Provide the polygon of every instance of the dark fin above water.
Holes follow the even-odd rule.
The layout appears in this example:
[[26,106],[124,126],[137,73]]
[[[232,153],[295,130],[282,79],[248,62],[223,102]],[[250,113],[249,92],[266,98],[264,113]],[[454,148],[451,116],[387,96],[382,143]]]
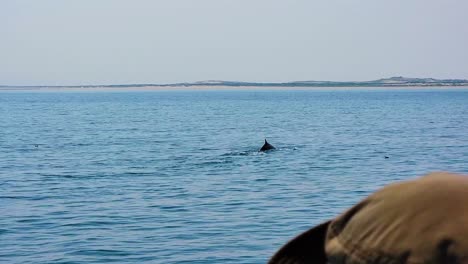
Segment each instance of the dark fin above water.
[[265,143],[264,144],[259,151],[262,152],[275,149],[275,147],[267,142],[266,138],[265,141]]

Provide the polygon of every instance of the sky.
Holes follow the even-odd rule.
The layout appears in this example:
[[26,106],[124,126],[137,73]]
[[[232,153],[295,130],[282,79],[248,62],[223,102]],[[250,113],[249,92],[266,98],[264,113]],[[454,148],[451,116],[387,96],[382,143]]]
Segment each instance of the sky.
[[468,79],[468,0],[289,0],[64,0],[0,0],[0,85],[76,85],[99,84],[170,83],[216,80],[268,82],[302,81],[307,80],[362,81],[394,76]]

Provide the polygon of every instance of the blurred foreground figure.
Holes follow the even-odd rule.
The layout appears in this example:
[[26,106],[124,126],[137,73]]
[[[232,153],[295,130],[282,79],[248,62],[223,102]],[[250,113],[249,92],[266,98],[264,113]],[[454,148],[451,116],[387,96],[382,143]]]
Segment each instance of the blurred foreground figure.
[[446,173],[433,173],[417,179],[390,185],[374,193],[336,218],[313,228],[300,235],[281,248],[270,260],[269,264],[342,263],[350,264],[359,263],[418,263],[468,263],[468,177]]

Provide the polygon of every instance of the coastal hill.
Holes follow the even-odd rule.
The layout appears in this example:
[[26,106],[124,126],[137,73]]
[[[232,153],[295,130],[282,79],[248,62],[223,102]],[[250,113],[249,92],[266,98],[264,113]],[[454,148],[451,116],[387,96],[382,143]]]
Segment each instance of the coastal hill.
[[179,83],[167,84],[125,84],[103,85],[78,85],[48,86],[44,85],[38,86],[18,86],[0,85],[0,88],[36,88],[49,87],[72,88],[93,88],[97,87],[102,88],[119,88],[142,87],[207,87],[205,86],[214,87],[404,87],[449,86],[468,86],[468,80],[464,79],[445,79],[423,78],[392,77],[369,81],[309,81],[277,82],[250,82],[222,81],[212,80],[206,81]]
[[277,83],[255,82],[218,81],[203,81],[191,83],[182,83],[158,85],[159,86],[234,86],[250,86],[254,87],[258,86],[279,87],[394,87],[417,86],[468,86],[468,80],[462,79],[445,79],[423,78],[390,77],[392,78],[386,78],[369,81],[346,81],[342,82],[330,81],[300,81]]

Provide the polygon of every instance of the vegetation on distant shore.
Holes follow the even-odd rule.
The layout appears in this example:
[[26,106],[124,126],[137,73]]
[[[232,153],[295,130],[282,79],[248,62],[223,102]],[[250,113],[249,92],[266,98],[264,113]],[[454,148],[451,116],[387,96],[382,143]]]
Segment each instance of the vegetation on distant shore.
[[79,88],[95,87],[112,88],[143,87],[169,87],[174,86],[192,87],[209,86],[214,87],[218,86],[239,87],[409,87],[432,86],[468,86],[468,80],[462,79],[445,79],[423,78],[393,77],[370,81],[345,81],[341,82],[333,81],[305,81],[283,82],[278,83],[272,82],[248,82],[226,81],[204,81],[188,83],[158,84],[125,84],[103,85],[76,85],[54,86],[47,86],[43,85],[39,86],[18,86],[0,85],[0,87],[46,87]]
[[183,83],[160,85],[161,86],[254,86],[281,87],[382,87],[405,86],[468,86],[468,80],[460,79],[444,79],[422,78],[391,77],[393,78],[389,78],[370,81],[347,81],[343,82],[327,81],[299,81],[279,83],[238,82],[232,81],[204,81],[192,83]]

